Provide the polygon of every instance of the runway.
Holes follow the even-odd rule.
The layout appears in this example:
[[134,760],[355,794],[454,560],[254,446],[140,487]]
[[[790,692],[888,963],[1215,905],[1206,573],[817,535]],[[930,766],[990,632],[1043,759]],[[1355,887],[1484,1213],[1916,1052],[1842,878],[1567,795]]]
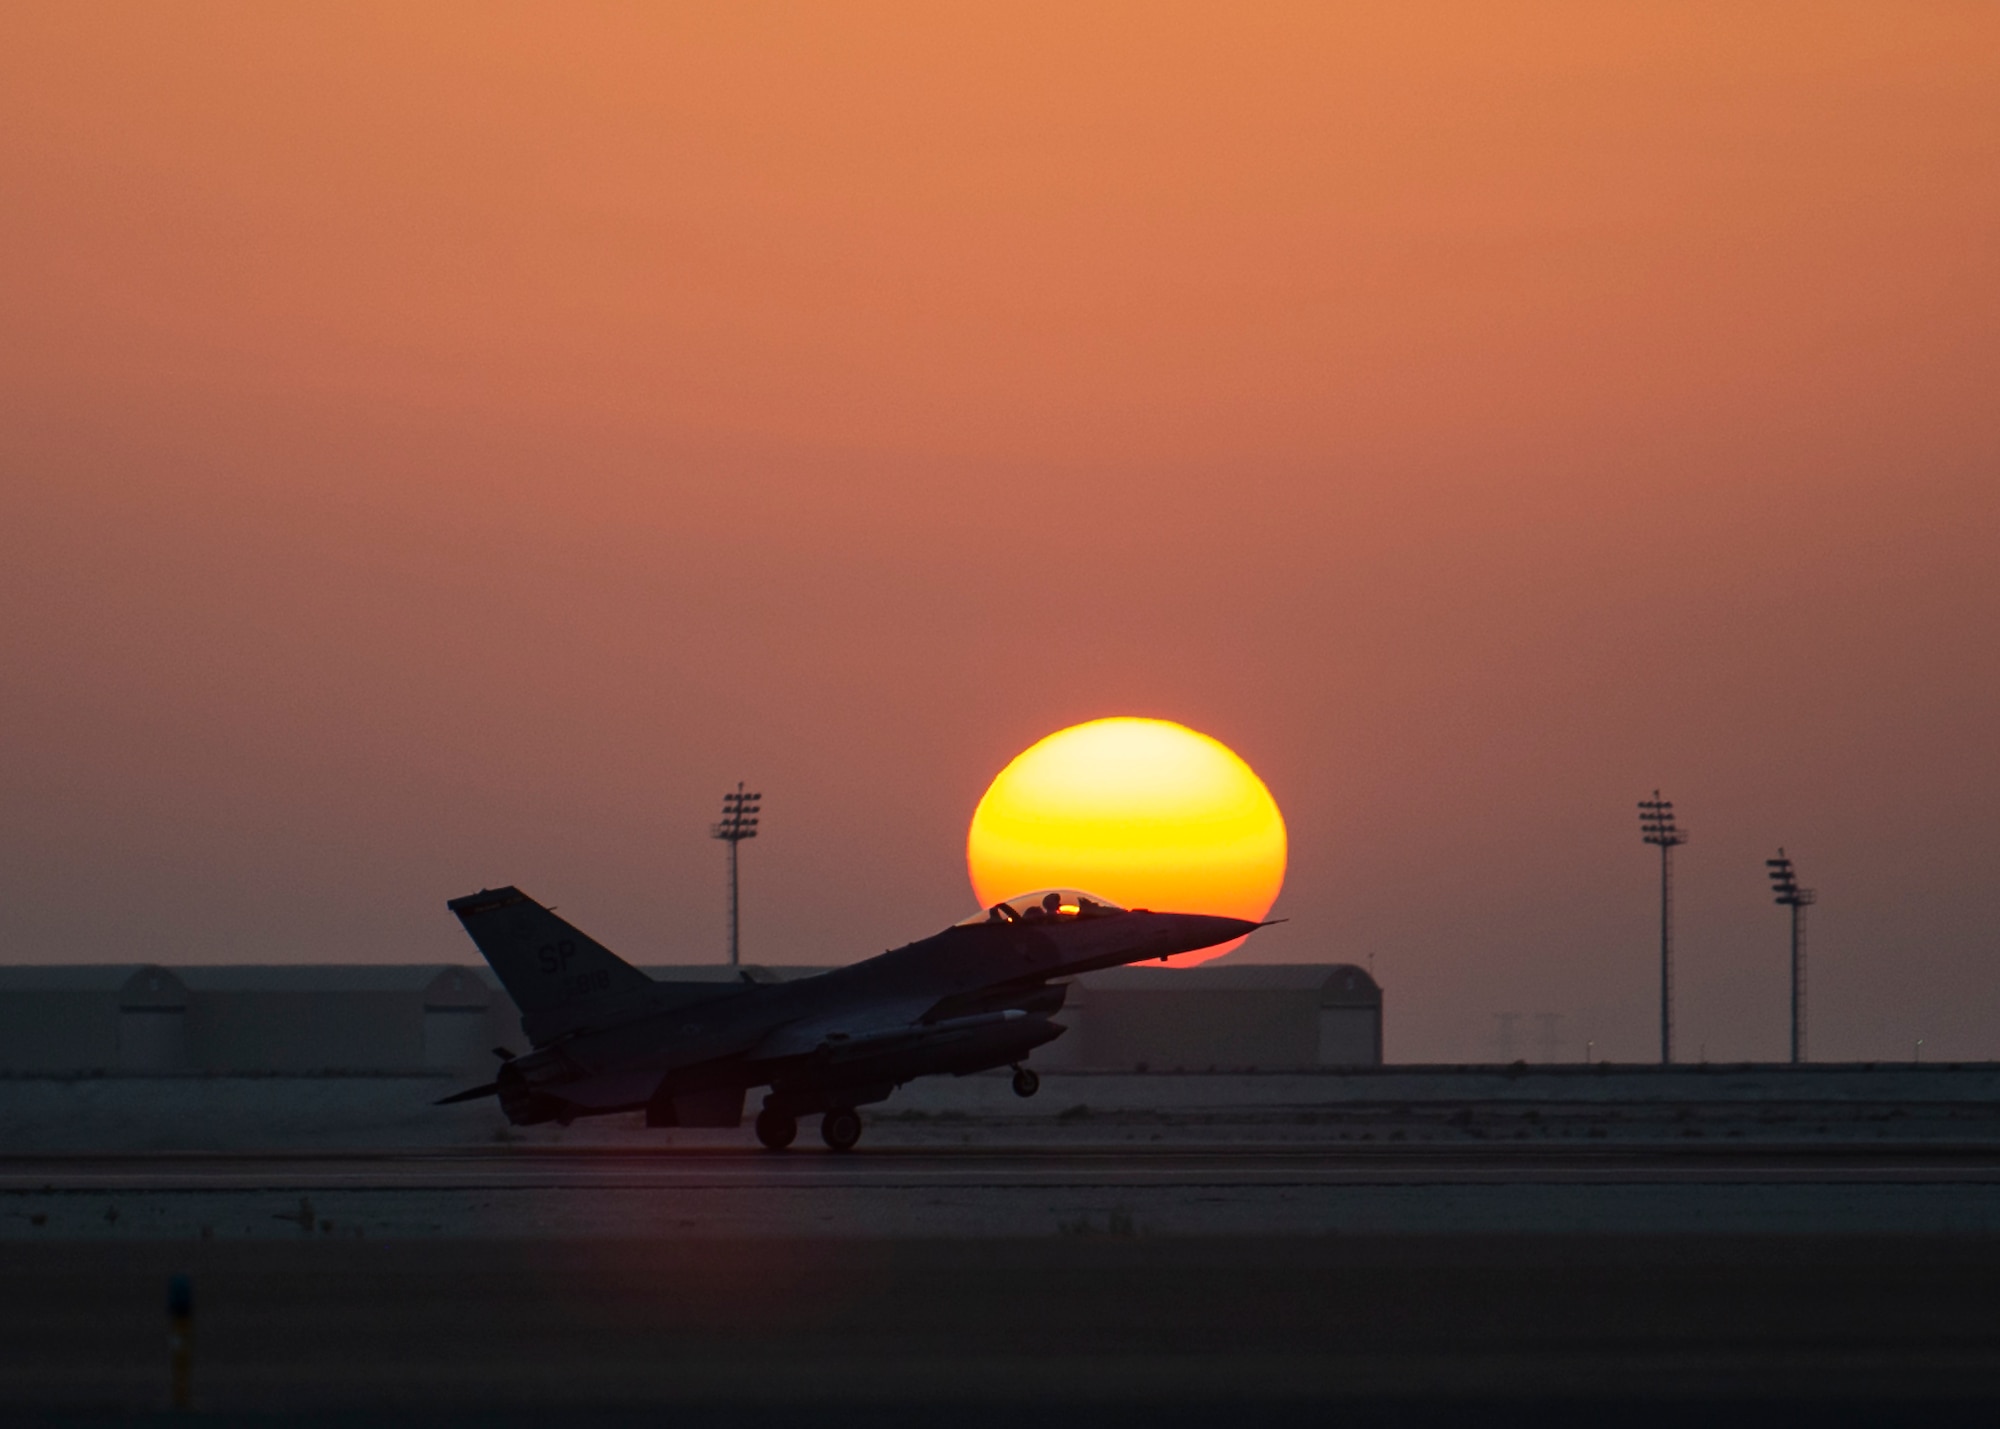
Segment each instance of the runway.
[[1461,1423],[1508,1413],[1537,1424],[1772,1423],[1773,1405],[1812,1423],[1989,1423],[2000,1389],[2000,1153],[1989,1147],[1365,1148],[1285,1145],[798,1148],[784,1154],[716,1145],[62,1155],[0,1157],[0,1405],[100,1409],[114,1418],[161,1402],[162,1291],[169,1274],[191,1274],[200,1311],[200,1402],[218,1410],[317,1415],[330,1424],[426,1423],[449,1407],[479,1422],[537,1406],[560,1419],[665,1412],[689,1424],[866,1423],[1058,1424]]
[[432,1423],[448,1407],[472,1422],[572,1423],[577,1412],[651,1411],[622,1422],[725,1424],[1287,1424],[1991,1423],[2000,1378],[2000,1239],[1896,1236],[1804,1239],[1534,1236],[1240,1238],[435,1240],[355,1243],[311,1235],[286,1243],[106,1242],[0,1246],[0,1407],[100,1408],[108,1418],[161,1404],[167,1383],[162,1291],[170,1274],[191,1276],[196,1308],[195,1400],[212,1411],[321,1416],[326,1424]]
[[1405,1185],[1940,1184],[2000,1186],[2000,1148],[1894,1147],[1852,1149],[1747,1147],[1740,1151],[1619,1148],[1599,1152],[1428,1148],[1407,1151],[1320,1147],[1113,1148],[887,1149],[841,1154],[804,1148],[779,1153],[728,1148],[516,1148],[505,1150],[167,1153],[0,1157],[0,1192],[100,1190],[154,1191],[336,1189],[356,1190],[851,1189],[1033,1189],[1066,1187],[1271,1188]]
[[1209,1146],[880,1149],[841,1155],[810,1147],[775,1153],[731,1147],[516,1147],[422,1151],[114,1154],[0,1157],[0,1239],[272,1237],[290,1235],[565,1238],[665,1234],[685,1237],[1155,1235],[1606,1233],[1802,1234],[2000,1231],[2000,1153],[1989,1147],[1619,1148],[1602,1150]]

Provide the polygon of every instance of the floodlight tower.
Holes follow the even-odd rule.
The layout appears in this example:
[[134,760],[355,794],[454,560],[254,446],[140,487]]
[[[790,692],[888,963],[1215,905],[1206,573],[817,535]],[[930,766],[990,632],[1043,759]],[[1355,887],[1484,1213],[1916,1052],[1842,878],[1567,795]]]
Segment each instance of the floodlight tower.
[[711,826],[710,837],[726,842],[728,850],[728,963],[733,967],[740,965],[739,919],[738,845],[744,840],[756,837],[761,796],[759,792],[746,792],[744,783],[740,780],[737,789],[724,795],[722,819]]
[[1651,800],[1639,801],[1643,843],[1659,847],[1661,855],[1661,898],[1660,975],[1661,982],[1660,1041],[1662,1066],[1672,1062],[1672,850],[1687,841],[1687,835],[1675,825],[1672,801],[1663,800],[1657,788]]
[[1816,891],[1798,886],[1793,863],[1781,847],[1777,857],[1766,860],[1768,874],[1772,882],[1775,902],[1790,909],[1791,919],[1791,1032],[1790,1061],[1796,1065],[1806,1059],[1807,1008],[1806,997],[1806,909],[1816,901]]

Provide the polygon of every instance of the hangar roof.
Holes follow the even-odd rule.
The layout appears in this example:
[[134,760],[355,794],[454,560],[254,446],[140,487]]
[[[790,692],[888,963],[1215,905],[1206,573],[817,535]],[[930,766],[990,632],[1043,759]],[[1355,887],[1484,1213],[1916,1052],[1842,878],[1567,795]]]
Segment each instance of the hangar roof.
[[180,966],[172,969],[190,992],[301,995],[346,994],[398,994],[421,995],[427,1008],[484,1008],[491,1003],[492,985],[470,964],[342,964],[314,963],[310,964],[223,964]]
[[51,991],[118,991],[136,972],[149,965],[141,963],[119,964],[24,965],[0,966],[0,992]]
[[470,965],[431,964],[233,964],[178,966],[174,969],[192,989],[206,991],[346,992],[411,991],[425,990],[440,974],[455,970],[468,976],[475,971]]
[[1134,965],[1086,974],[1077,980],[1086,991],[1126,992],[1141,991],[1251,992],[1318,991],[1322,1005],[1377,1005],[1382,994],[1367,970],[1350,964],[1229,964],[1180,968]]
[[0,994],[67,993],[117,994],[121,1008],[174,1010],[185,1007],[186,987],[175,971],[155,964],[129,964],[36,965],[0,967]]
[[[114,992],[143,993],[134,980],[149,970],[178,979],[178,986],[192,992],[349,993],[403,992],[425,994],[427,1004],[441,1006],[483,1006],[500,985],[487,966],[467,964],[211,964],[163,968],[155,963],[0,965],[0,994],[34,991]],[[1322,1005],[1379,1005],[1381,992],[1365,969],[1349,964],[1222,964],[1192,968],[1124,967],[1088,974],[1077,980],[1083,989],[1108,991],[1319,992]],[[828,971],[826,967],[793,965],[732,968],[719,963],[644,966],[647,976],[666,982],[732,982],[744,976],[759,982],[788,981]]]

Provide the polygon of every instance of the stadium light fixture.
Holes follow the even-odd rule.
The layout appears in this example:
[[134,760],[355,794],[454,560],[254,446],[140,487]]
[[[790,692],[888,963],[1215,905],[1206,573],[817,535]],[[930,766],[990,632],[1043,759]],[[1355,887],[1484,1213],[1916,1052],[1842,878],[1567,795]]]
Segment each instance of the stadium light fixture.
[[1791,1030],[1790,1061],[1796,1065],[1807,1058],[1806,909],[1816,901],[1816,891],[1798,885],[1794,863],[1781,847],[1776,858],[1766,860],[1767,871],[1771,880],[1775,904],[1789,908],[1791,917]]
[[724,795],[722,819],[711,826],[710,837],[727,843],[728,853],[728,962],[732,968],[740,965],[740,936],[738,846],[742,841],[757,837],[761,792],[746,792],[744,783],[740,780],[736,790]]
[[1673,1028],[1672,941],[1672,849],[1687,842],[1687,835],[1677,827],[1671,801],[1664,800],[1657,788],[1652,798],[1638,802],[1644,844],[1659,846],[1661,857],[1660,987],[1660,1061],[1663,1066],[1672,1063]]

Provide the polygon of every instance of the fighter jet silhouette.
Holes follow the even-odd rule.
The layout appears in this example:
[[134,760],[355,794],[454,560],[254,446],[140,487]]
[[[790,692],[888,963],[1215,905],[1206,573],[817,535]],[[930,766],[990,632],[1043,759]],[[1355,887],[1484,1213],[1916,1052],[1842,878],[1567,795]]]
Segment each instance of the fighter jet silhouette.
[[859,963],[791,982],[762,981],[749,969],[735,982],[657,982],[513,887],[453,899],[448,904],[517,1005],[533,1052],[516,1057],[504,1051],[497,1080],[444,1099],[441,1105],[495,1095],[511,1123],[523,1125],[644,1109],[650,1126],[738,1126],[748,1089],[769,1087],[755,1125],[759,1142],[776,1151],[795,1140],[799,1116],[820,1115],[822,1140],[836,1151],[852,1150],[862,1131],[856,1107],[881,1101],[914,1077],[1015,1067],[1014,1092],[1032,1097],[1040,1079],[1022,1060],[1066,1030],[1052,1019],[1064,1002],[1068,978],[1090,971],[1193,951],[1243,936],[1264,924],[1226,917],[1124,909],[1076,890],[1037,890],[1002,902],[940,933]]

